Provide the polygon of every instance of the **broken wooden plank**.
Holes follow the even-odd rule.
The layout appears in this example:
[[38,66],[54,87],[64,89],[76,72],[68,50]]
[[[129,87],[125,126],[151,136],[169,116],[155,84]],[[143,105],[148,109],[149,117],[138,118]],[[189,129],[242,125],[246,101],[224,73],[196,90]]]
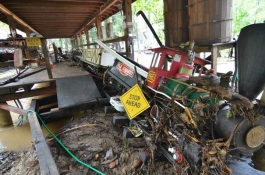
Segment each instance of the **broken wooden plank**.
[[43,95],[52,94],[56,94],[56,92],[57,92],[55,87],[46,87],[48,88],[44,88],[28,91],[30,92],[14,92],[16,93],[5,94],[0,96],[1,97],[0,102],[10,101],[11,100],[24,98],[36,96]]

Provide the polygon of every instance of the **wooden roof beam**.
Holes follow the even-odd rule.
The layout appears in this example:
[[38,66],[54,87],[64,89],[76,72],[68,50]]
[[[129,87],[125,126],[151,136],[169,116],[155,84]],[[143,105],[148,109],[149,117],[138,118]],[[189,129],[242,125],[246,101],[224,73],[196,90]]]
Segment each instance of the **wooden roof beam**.
[[9,4],[37,4],[35,3],[39,4],[39,2],[43,4],[52,4],[50,3],[59,4],[66,4],[83,3],[89,3],[102,4],[106,3],[106,0],[36,0],[38,1],[34,0],[7,0],[9,1],[5,0],[0,0],[0,3]]
[[2,4],[7,6],[18,7],[18,6],[23,7],[39,7],[37,8],[44,7],[67,7],[69,8],[87,6],[94,7],[98,7],[102,5],[104,3],[100,3],[82,2],[55,2],[39,1],[34,0],[31,2],[20,1],[20,3],[13,3],[13,1],[11,0],[9,0],[2,3]]
[[71,18],[72,17],[78,19],[79,17],[82,18],[86,18],[86,19],[92,15],[90,14],[81,14],[77,15],[69,14],[56,14],[58,15],[50,14],[43,15],[41,14],[34,14],[34,16],[28,15],[20,15],[21,18],[26,19],[30,19],[34,18],[32,19],[37,18],[35,19],[41,18],[45,18],[50,20],[51,19],[55,19],[56,17],[59,18],[69,18],[67,17]]
[[28,27],[31,31],[38,32],[30,26],[17,16],[11,12],[11,11],[1,4],[0,5],[0,10],[7,15],[9,15],[13,16],[14,20],[16,21],[25,27]]
[[39,9],[33,8],[18,9],[8,8],[11,10],[16,10],[16,14],[19,13],[27,14],[30,13],[40,13],[38,14],[46,13],[44,14],[49,13],[77,13],[77,14],[81,13],[85,13],[94,14],[95,12],[98,8],[95,8],[91,9],[93,8],[88,9],[82,8],[78,8],[78,13],[77,10],[72,8],[72,9],[70,8],[66,9],[62,9],[58,10],[58,8],[50,9],[52,8],[47,9],[46,7],[45,9],[37,8]]
[[116,3],[121,1],[119,0],[109,0],[104,4],[105,5],[101,7],[91,18],[86,21],[84,25],[79,28],[72,37],[81,31],[84,30],[85,27],[91,24],[95,21],[96,17],[101,15],[103,13],[110,7],[114,5]]
[[63,6],[52,6],[48,7],[46,6],[42,6],[22,5],[16,5],[18,6],[13,5],[9,5],[10,7],[8,8],[12,11],[13,10],[19,11],[20,9],[22,13],[23,12],[33,10],[37,11],[42,11],[57,10],[57,13],[60,10],[68,10],[75,9],[87,11],[90,10],[95,10],[99,9],[100,5],[95,6],[87,5],[81,5]]

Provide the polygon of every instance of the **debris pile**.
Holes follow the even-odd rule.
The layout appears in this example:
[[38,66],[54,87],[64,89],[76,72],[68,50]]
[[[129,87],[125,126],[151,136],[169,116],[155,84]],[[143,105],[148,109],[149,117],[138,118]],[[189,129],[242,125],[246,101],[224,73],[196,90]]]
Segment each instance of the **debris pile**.
[[[76,121],[73,121],[66,125],[56,134],[59,138],[74,155],[84,162],[89,164],[105,174],[110,175],[152,174],[156,175],[163,174],[171,175],[180,174],[230,174],[231,170],[225,165],[229,157],[229,140],[211,137],[211,134],[206,132],[211,129],[202,127],[204,120],[199,121],[194,117],[194,123],[190,121],[184,109],[183,109],[170,100],[164,98],[157,94],[154,97],[153,106],[147,111],[130,122],[125,120],[124,124],[114,121],[114,118],[122,119],[121,113],[117,113],[105,114],[103,108],[96,108],[87,111],[86,116]],[[39,164],[34,149],[30,149],[29,151],[15,154],[17,158],[12,159],[13,163],[8,162],[0,166],[3,174],[39,174]],[[83,166],[78,163],[63,150],[56,141],[51,138],[47,138],[52,153],[60,173],[61,174],[83,174],[96,175],[96,173]],[[192,108],[190,113],[195,116]],[[129,138],[129,133],[133,133]],[[129,131],[127,134],[124,130]]]
[[27,151],[23,151],[18,153],[5,151],[5,152],[0,153],[1,162],[0,167],[0,174],[11,175],[17,174],[22,175],[22,174],[33,175],[39,174],[40,170],[39,167],[39,163],[35,152],[34,149],[31,149]]

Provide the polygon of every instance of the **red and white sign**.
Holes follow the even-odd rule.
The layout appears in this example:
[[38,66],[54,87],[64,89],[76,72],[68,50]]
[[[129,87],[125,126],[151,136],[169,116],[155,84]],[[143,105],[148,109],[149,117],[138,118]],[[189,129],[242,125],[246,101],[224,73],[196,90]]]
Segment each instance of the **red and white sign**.
[[124,76],[130,76],[132,78],[134,76],[134,72],[131,68],[124,64],[120,62],[118,62],[118,64],[116,66],[120,73]]

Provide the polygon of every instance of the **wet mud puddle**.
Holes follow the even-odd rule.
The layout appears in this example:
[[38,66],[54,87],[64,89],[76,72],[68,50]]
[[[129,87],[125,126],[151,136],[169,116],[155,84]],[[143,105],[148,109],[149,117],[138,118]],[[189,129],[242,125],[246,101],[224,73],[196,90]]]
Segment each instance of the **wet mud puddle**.
[[[0,129],[0,152],[5,151],[21,151],[29,149],[32,145],[32,137],[29,123],[27,122],[22,125],[18,126],[11,126],[3,128]],[[70,119],[66,119],[64,120],[48,124],[47,126],[49,127],[51,131],[55,133],[59,131]],[[49,135],[44,128],[42,129],[45,136],[47,136]]]

